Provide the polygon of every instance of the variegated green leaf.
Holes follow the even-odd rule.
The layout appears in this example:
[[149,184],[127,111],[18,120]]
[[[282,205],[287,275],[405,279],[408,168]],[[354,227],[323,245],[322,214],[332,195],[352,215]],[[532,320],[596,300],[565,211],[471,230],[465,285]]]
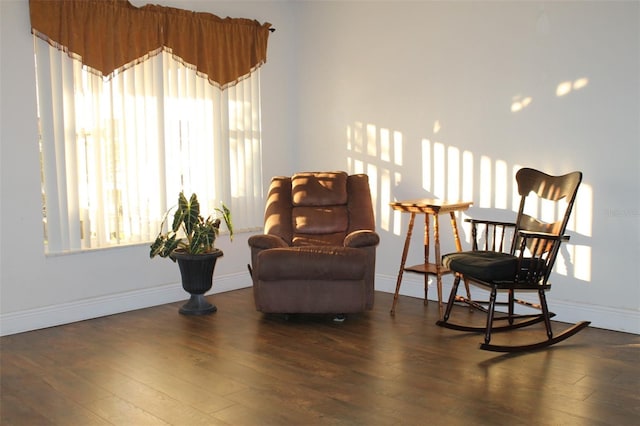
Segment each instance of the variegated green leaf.
[[184,205],[183,210],[183,218],[185,230],[188,236],[192,233],[194,228],[199,221],[200,211],[200,206],[196,195],[195,193],[191,195],[190,201]]

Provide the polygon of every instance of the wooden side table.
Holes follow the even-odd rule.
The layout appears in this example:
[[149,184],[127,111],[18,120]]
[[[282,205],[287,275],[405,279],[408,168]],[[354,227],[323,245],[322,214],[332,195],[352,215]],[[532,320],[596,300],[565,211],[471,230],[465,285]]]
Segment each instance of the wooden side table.
[[[395,310],[404,270],[424,274],[424,303],[427,304],[428,279],[429,274],[436,275],[440,318],[443,314],[442,291],[442,275],[451,272],[441,264],[439,225],[439,215],[449,213],[457,251],[462,251],[456,220],[455,212],[467,210],[473,203],[458,201],[454,202],[431,199],[416,199],[389,203],[393,209],[411,214],[400,265],[394,297],[390,314],[395,316]],[[404,268],[410,244],[415,218],[417,213],[425,214],[424,241],[424,263]],[[433,226],[435,262],[429,262],[430,242],[430,216],[433,216]],[[470,291],[466,281],[467,293],[470,299]]]

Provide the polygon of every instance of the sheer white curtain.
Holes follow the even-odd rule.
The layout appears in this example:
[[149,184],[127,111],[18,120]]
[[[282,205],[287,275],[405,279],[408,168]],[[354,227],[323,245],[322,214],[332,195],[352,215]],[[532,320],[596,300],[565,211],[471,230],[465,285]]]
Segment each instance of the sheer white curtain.
[[79,62],[34,36],[37,75],[38,107],[40,122],[46,252],[55,253],[148,242],[155,238],[166,210],[175,204],[179,192],[197,193],[205,216],[211,214],[223,202],[230,207],[236,230],[261,227],[263,205],[261,179],[260,92],[259,69],[234,86],[221,91],[165,51],[106,80],[87,71]]

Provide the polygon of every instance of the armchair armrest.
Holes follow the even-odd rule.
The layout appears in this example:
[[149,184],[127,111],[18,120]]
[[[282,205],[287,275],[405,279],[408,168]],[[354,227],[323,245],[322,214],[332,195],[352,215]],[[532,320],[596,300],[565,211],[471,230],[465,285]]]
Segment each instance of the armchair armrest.
[[261,234],[259,235],[254,235],[249,238],[248,243],[250,247],[258,249],[263,249],[280,248],[289,247],[287,243],[280,237],[274,235],[266,234]]
[[344,241],[344,247],[360,248],[367,247],[374,247],[378,245],[380,240],[379,235],[375,231],[367,230],[360,230],[349,233],[345,238]]

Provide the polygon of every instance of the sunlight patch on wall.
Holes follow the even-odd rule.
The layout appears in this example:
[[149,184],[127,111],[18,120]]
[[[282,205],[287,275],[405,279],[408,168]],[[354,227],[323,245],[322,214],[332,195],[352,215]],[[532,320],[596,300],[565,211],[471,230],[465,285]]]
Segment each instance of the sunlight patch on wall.
[[554,272],[563,276],[569,276],[585,282],[591,282],[591,261],[592,251],[590,246],[584,245],[574,245],[566,242],[562,247],[555,264]]
[[[397,236],[400,236],[402,232],[402,217],[401,213],[397,211],[393,211],[393,234]],[[397,172],[395,174],[395,182],[398,186],[401,182],[401,173]]]
[[376,126],[368,123],[366,132],[367,136],[366,146],[367,148],[367,154],[372,157],[377,157],[377,131]]
[[591,267],[592,251],[590,246],[584,245],[578,245],[574,246],[568,246],[573,248],[574,255],[573,256],[574,272],[573,276],[578,279],[589,282],[591,281]]
[[566,95],[571,92],[572,84],[571,82],[563,82],[559,84],[558,85],[556,89],[556,96],[561,97]]
[[512,98],[511,111],[512,112],[517,112],[521,111],[525,108],[530,105],[532,101],[532,97],[528,96],[529,97],[524,97],[520,95],[518,95]]
[[393,132],[394,138],[393,136],[394,148],[394,154],[393,161],[395,165],[399,166],[403,166],[403,140],[402,133],[398,131]]
[[490,158],[486,156],[482,156],[480,160],[480,175],[479,190],[480,190],[479,197],[479,207],[484,208],[488,208],[492,206],[492,162]]
[[[512,205],[511,209],[513,212],[517,212],[519,208],[519,195],[517,185],[512,185]],[[523,166],[519,165],[520,164],[515,164],[512,168],[512,173],[510,177],[510,182],[515,182],[515,177],[517,173]]]
[[462,200],[474,200],[474,158],[472,153],[468,151],[464,151],[462,158],[462,169],[463,173],[462,182]]
[[576,80],[575,80],[573,84],[573,90],[579,90],[587,86],[589,82],[590,81],[586,78],[580,78]]
[[360,160],[356,160],[354,163],[354,173],[358,174],[363,173],[365,173],[365,165],[366,163]]
[[[378,204],[379,197],[377,189],[377,182],[379,182],[378,177],[378,167],[372,163],[368,163],[366,166],[366,171],[362,172],[369,176],[370,186],[374,188],[371,192],[373,207],[374,205],[374,211],[376,210],[375,208]],[[386,170],[385,168],[381,170]],[[387,205],[388,207],[388,202]]]
[[564,204],[563,208],[566,208],[566,203],[556,203],[549,200],[542,199],[538,200],[539,208],[539,217],[544,221],[549,223],[562,219],[559,217],[558,210],[556,207],[557,204]]
[[593,215],[592,206],[594,205],[593,194],[593,188],[589,185],[583,182],[581,185],[576,198],[572,218],[568,226],[569,229],[585,236],[590,237],[592,236],[593,222]]
[[[422,139],[422,164],[432,164],[431,159],[431,144],[430,140],[426,139]],[[432,186],[430,168],[422,167],[422,188],[430,192]]]
[[[445,199],[446,197],[445,189],[446,175],[446,168],[445,145],[439,142],[435,142],[433,145],[433,161],[431,165],[433,172],[433,181],[431,190],[434,196],[440,199]],[[427,190],[429,189],[425,188],[423,189]]]
[[391,162],[391,144],[390,133],[389,129],[384,128],[380,130],[380,159],[385,162]]
[[357,153],[363,153],[363,126],[364,126],[362,122],[357,122],[352,126],[347,126],[347,150]]
[[511,177],[508,174],[508,170],[506,162],[501,160],[497,160],[495,164],[495,187],[494,206],[495,208],[506,209],[507,205],[508,192],[507,187],[509,181]]
[[439,120],[434,121],[433,130],[434,135],[439,133],[441,129],[441,125]]
[[461,176],[460,166],[461,162],[460,157],[460,152],[458,148],[449,145],[448,151],[447,162],[448,171],[447,176],[447,191],[446,200],[460,200],[460,185],[461,181],[460,174]]
[[567,95],[573,91],[581,90],[589,84],[589,79],[585,77],[577,79],[573,81],[565,81],[558,84],[556,88],[556,97],[562,97]]
[[382,206],[387,206],[393,201],[391,198],[392,190],[391,173],[389,169],[383,168],[380,173],[380,191],[379,198],[381,209],[380,207],[379,223],[380,227],[385,230],[389,230],[391,226],[391,210],[387,208],[382,208]]
[[578,279],[585,281],[591,281],[591,256],[592,250],[590,246],[582,244],[580,240],[584,237],[591,237],[593,226],[593,187],[583,182],[579,188],[574,207],[566,230],[574,232],[568,232],[571,236],[570,243],[565,245],[566,251],[570,257],[573,270],[569,274]]

